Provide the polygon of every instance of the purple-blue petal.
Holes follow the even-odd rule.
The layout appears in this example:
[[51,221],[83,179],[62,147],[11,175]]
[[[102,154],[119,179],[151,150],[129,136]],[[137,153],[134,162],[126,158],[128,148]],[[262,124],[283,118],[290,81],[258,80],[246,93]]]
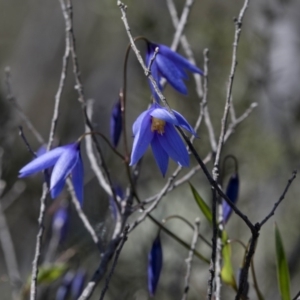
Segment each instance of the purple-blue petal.
[[194,129],[182,115],[176,111],[173,110],[174,115],[175,114],[177,121],[178,119],[179,126],[183,128],[191,133],[195,136],[197,136],[197,134]]
[[52,172],[50,183],[50,190],[52,190],[56,185],[60,185],[61,183],[65,181],[66,178],[71,172],[77,163],[77,162],[79,158],[79,143],[75,143],[68,146],[60,156],[55,165]]
[[52,187],[50,192],[51,194],[52,199],[56,198],[61,192],[63,189],[65,185],[65,179],[58,181],[56,185]]
[[62,147],[58,147],[38,157],[30,162],[22,168],[19,172],[19,177],[25,177],[32,174],[46,169],[54,165],[58,160],[61,155],[65,150],[68,146],[64,146]]
[[151,110],[147,110],[143,112],[138,116],[138,117],[135,122],[134,122],[132,127],[133,135],[136,136],[141,127],[141,124],[145,116],[150,113]]
[[160,54],[158,54],[156,58],[156,62],[159,70],[160,72],[166,79],[171,86],[179,92],[185,95],[187,94],[187,89],[182,79],[182,73],[180,69],[169,59]]
[[201,75],[204,75],[203,71],[194,65],[185,58],[179,54],[173,51],[168,47],[164,45],[158,45],[158,46],[160,50],[159,52],[164,56],[168,58],[178,65],[178,67],[187,69],[192,72],[195,73],[197,73]]
[[173,125],[166,123],[165,128],[165,133],[162,135],[157,135],[159,141],[161,145],[170,157],[179,164],[186,167],[189,166],[189,156],[186,148],[182,140]]
[[163,148],[158,140],[157,134],[155,134],[152,140],[151,145],[152,150],[157,164],[163,176],[165,176],[168,166],[169,157],[165,150]]
[[179,125],[179,123],[176,117],[171,114],[167,109],[163,108],[156,108],[152,110],[150,114],[151,116],[161,120],[165,121],[174,125]]
[[84,196],[84,188],[83,190],[84,182],[84,172],[83,165],[80,153],[79,152],[79,156],[77,162],[72,171],[72,180],[76,196],[81,205],[82,205]]
[[137,132],[134,139],[132,151],[131,156],[131,160],[130,165],[132,165],[136,164],[143,155],[147,149],[152,139],[154,134],[151,130],[151,117],[148,113],[144,114],[143,112],[144,116],[140,123],[139,128],[136,128]]

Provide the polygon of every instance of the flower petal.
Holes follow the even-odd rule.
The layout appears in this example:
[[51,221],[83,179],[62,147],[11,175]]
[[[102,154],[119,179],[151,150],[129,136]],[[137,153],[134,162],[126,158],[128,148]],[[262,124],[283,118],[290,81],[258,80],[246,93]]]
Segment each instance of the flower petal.
[[156,58],[156,62],[160,72],[167,80],[171,86],[179,92],[186,95],[187,93],[187,89],[182,79],[182,71],[171,60],[164,56],[159,53]]
[[189,156],[186,148],[182,140],[173,125],[166,123],[165,128],[165,133],[162,135],[157,135],[159,141],[161,145],[170,157],[175,161],[182,166],[189,166]]
[[139,120],[139,125],[138,125],[133,129],[138,132],[135,136],[131,155],[131,160],[130,165],[132,165],[136,164],[145,152],[152,139],[154,134],[151,130],[151,117],[149,113],[149,110],[145,112],[140,115],[140,118],[143,114],[143,118]]
[[163,148],[158,140],[157,135],[156,133],[151,143],[151,147],[157,164],[163,176],[165,176],[168,166],[169,157],[165,150]]
[[113,107],[110,120],[110,133],[111,141],[114,147],[117,147],[121,134],[122,130],[122,119],[121,104],[119,100]]
[[80,153],[77,162],[72,171],[72,180],[75,191],[76,196],[81,205],[82,205],[84,196],[84,192],[83,188],[84,184],[84,172],[83,165]]
[[167,57],[175,63],[176,63],[178,67],[187,69],[194,73],[197,73],[201,75],[204,75],[203,71],[194,65],[188,60],[179,54],[173,51],[168,47],[164,45],[158,45],[159,49],[159,51],[163,56]]
[[171,114],[167,109],[163,108],[154,108],[150,114],[151,116],[156,118],[159,119],[163,120],[174,125],[180,125],[176,117]]
[[[72,144],[67,148],[65,150],[61,155],[57,161],[53,169],[50,182],[50,190],[54,189],[53,188],[57,189],[56,185],[60,186],[61,183],[65,181],[66,177],[70,174],[75,165],[76,165],[79,158],[79,147],[78,143],[74,143],[76,144]],[[54,193],[56,195],[57,193],[58,192]]]
[[62,181],[56,182],[58,183],[54,186],[53,187],[50,192],[51,192],[51,196],[53,200],[54,199],[60,194],[63,189],[65,184],[65,180],[60,180]]
[[174,110],[173,111],[174,115],[175,113],[176,118],[178,121],[178,125],[191,133],[195,136],[197,136],[197,134],[193,128],[188,122],[181,114]]
[[149,114],[149,110],[147,110],[141,113],[133,124],[132,131],[133,131],[133,135],[136,136],[141,127],[141,124],[146,114]]
[[19,177],[25,177],[32,174],[46,169],[54,165],[57,161],[61,155],[69,145],[66,146],[58,147],[38,157],[23,167],[19,172]]

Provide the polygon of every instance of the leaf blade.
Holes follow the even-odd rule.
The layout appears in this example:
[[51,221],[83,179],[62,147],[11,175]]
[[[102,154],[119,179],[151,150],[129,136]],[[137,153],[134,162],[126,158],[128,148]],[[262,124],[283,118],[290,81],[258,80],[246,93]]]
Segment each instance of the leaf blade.
[[189,181],[189,183],[190,187],[195,200],[199,207],[202,212],[208,221],[212,224],[212,213],[210,209],[203,199],[202,198],[197,191]]
[[277,275],[278,283],[282,300],[291,300],[290,289],[290,279],[288,266],[282,240],[277,224],[275,222],[275,241],[276,257]]

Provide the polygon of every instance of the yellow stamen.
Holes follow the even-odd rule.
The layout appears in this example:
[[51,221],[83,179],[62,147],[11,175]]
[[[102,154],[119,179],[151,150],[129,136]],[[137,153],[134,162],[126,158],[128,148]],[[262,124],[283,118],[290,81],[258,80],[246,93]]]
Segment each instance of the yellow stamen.
[[162,135],[164,132],[165,123],[167,123],[163,120],[152,117],[152,122],[151,129],[152,133],[153,131],[157,131],[158,133]]

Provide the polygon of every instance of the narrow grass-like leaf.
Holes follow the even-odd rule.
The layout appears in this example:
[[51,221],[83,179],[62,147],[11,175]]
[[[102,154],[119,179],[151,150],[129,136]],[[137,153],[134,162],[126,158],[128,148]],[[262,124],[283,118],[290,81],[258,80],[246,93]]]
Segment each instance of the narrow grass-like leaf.
[[290,289],[290,279],[287,261],[281,236],[278,228],[276,222],[275,225],[275,242],[276,254],[277,276],[280,291],[281,297],[282,300],[291,300]]
[[208,206],[202,198],[198,193],[191,183],[189,183],[191,190],[193,194],[194,198],[200,209],[206,218],[211,224],[212,222],[212,213],[209,207]]
[[236,282],[232,265],[231,260],[231,244],[227,242],[228,240],[228,236],[225,230],[222,233],[222,237],[223,247],[222,252],[223,262],[223,266],[221,271],[221,275],[223,282],[231,286],[236,290],[237,288]]

